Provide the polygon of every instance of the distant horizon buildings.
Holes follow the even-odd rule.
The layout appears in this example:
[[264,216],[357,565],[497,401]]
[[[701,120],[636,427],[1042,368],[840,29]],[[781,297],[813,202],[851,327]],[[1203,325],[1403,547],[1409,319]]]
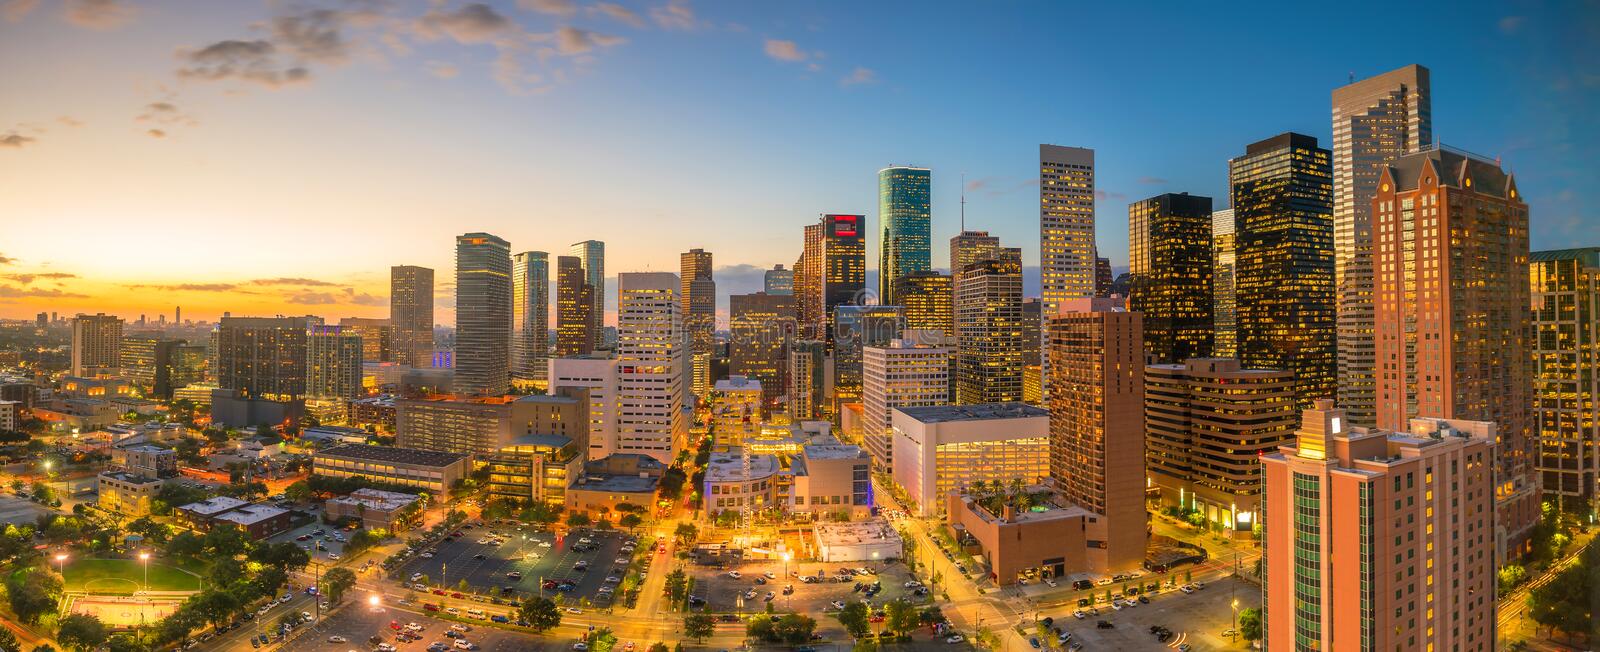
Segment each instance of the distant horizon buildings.
[[606,303],[605,243],[597,240],[585,240],[571,245],[569,254],[578,258],[584,275],[584,282],[591,287],[591,302],[590,313],[593,324],[590,335],[593,339],[588,350],[600,350],[607,347],[602,333],[605,325]]
[[764,272],[764,293],[771,295],[793,295],[795,290],[795,270],[786,268],[781,263]]
[[454,359],[454,390],[461,394],[490,396],[503,394],[509,389],[510,347],[512,315],[512,267],[509,242],[488,233],[469,233],[456,237],[456,343]]

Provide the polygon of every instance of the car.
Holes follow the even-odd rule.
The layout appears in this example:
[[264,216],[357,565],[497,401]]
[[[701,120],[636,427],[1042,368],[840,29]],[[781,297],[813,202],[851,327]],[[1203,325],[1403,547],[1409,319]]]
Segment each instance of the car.
[[762,576],[769,580],[775,580],[776,578],[775,573],[769,571],[762,574]]
[[460,638],[465,635],[457,631],[446,631],[444,634],[447,638],[454,639]]
[[260,648],[261,644],[257,639],[253,638],[249,640],[253,648],[258,649]]
[[294,540],[298,541],[302,541],[301,542],[310,540],[312,537],[309,535],[301,535]]
[[830,603],[830,607],[835,610],[843,610],[846,605],[841,601],[835,600]]
[[548,548],[552,547],[552,543],[549,541],[539,541],[537,545],[542,548]]
[[1109,585],[1114,581],[1110,578],[1101,578],[1094,583],[1098,586],[1104,586]]
[[447,607],[445,610],[446,613],[453,615],[459,615],[461,611],[457,608],[453,607]]
[[1054,588],[1058,586],[1057,582],[1053,579],[1045,579],[1044,581],[1047,586]]
[[426,648],[427,652],[445,652],[448,648],[443,642],[434,642]]
[[583,613],[581,609],[574,607],[569,607],[566,609],[566,613],[576,615],[580,615]]
[[767,582],[767,578],[757,576],[754,581],[756,585],[765,585]]
[[1041,645],[1039,641],[1036,637],[1030,637],[1029,642],[1030,646],[1035,649],[1040,649]]
[[1085,590],[1093,588],[1094,584],[1092,581],[1084,579],[1073,581],[1072,588],[1078,590]]
[[476,645],[464,639],[456,639],[453,645],[456,649],[465,650],[471,650],[478,649]]
[[464,624],[456,623],[449,626],[449,631],[458,632],[466,632],[471,630],[471,627]]
[[506,615],[500,614],[496,614],[490,617],[491,621],[498,623],[508,623],[509,619]]
[[433,558],[435,555],[435,553],[431,551],[427,551],[420,554],[420,557],[425,558]]
[[1087,614],[1081,610],[1075,610],[1072,615],[1077,619],[1081,620],[1086,618]]
[[586,643],[580,641],[573,644],[571,649],[577,652],[585,652],[589,649]]
[[1115,627],[1114,623],[1104,620],[1098,620],[1096,626],[1097,628],[1102,629],[1110,629]]
[[1193,648],[1187,643],[1181,643],[1175,648],[1180,652],[1187,652]]
[[764,602],[770,602],[774,600],[776,596],[774,592],[768,590],[764,597]]
[[302,620],[308,620],[312,619],[312,614],[308,611],[302,611],[301,616]]
[[946,643],[951,644],[957,644],[966,641],[963,635],[959,633],[955,633],[945,638]]
[[1137,599],[1139,603],[1146,604],[1150,604],[1150,599],[1145,595],[1140,595]]
[[742,574],[736,570],[731,570],[727,572],[727,576],[734,579],[738,579],[742,578]]
[[450,592],[450,597],[457,599],[462,599],[464,595],[458,592],[452,592],[451,594]]
[[749,600],[753,600],[757,594],[755,590],[751,589],[743,592],[744,599]]
[[267,634],[263,633],[262,634],[258,634],[257,639],[263,644],[267,644],[270,640]]
[[922,583],[916,580],[907,580],[903,585],[904,588],[911,589],[922,587]]
[[618,583],[622,580],[620,577],[613,575],[607,577],[604,581],[609,584],[613,584]]
[[440,606],[436,604],[432,603],[424,603],[423,607],[425,611],[435,612],[440,611]]
[[1205,584],[1202,582],[1193,582],[1192,585],[1196,590],[1202,590],[1205,588]]
[[1225,630],[1219,635],[1225,637],[1230,637],[1235,636],[1237,632],[1235,629],[1230,628],[1230,629]]
[[1191,585],[1185,585],[1180,587],[1180,591],[1186,594],[1192,594],[1195,590]]
[[412,632],[419,632],[424,630],[424,626],[418,623],[414,622],[408,622],[405,627],[406,630]]
[[477,554],[473,555],[473,559],[478,560],[482,560],[486,559],[486,555],[482,553]]

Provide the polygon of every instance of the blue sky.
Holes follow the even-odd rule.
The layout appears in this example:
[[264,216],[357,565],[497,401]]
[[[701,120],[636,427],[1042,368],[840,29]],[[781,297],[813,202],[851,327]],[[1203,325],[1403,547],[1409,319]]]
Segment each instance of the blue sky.
[[[1417,62],[1432,69],[1434,132],[1446,144],[1504,159],[1530,203],[1534,249],[1600,244],[1600,223],[1581,189],[1597,172],[1595,119],[1600,83],[1600,6],[1593,3],[1155,3],[1135,8],[1058,3],[820,3],[525,0],[519,2],[140,2],[136,0],[3,0],[0,8],[0,160],[0,210],[10,229],[0,250],[22,272],[72,274],[53,288],[18,283],[0,292],[0,316],[30,316],[38,304],[101,306],[115,283],[233,282],[255,277],[308,277],[344,292],[182,297],[202,317],[211,306],[325,305],[325,313],[380,314],[388,265],[406,262],[450,270],[453,234],[481,230],[507,237],[516,249],[564,253],[568,243],[593,237],[608,242],[608,271],[676,270],[678,252],[699,246],[714,252],[728,291],[748,291],[756,268],[794,263],[802,226],[824,211],[876,215],[876,170],[891,163],[933,168],[935,262],[957,227],[962,173],[968,181],[968,228],[987,228],[1037,264],[1036,155],[1039,142],[1095,148],[1098,168],[1098,238],[1102,254],[1125,263],[1127,202],[1163,192],[1205,193],[1225,205],[1226,160],[1249,143],[1290,129],[1329,139],[1329,92],[1347,81]],[[133,265],[107,251],[165,251]]]

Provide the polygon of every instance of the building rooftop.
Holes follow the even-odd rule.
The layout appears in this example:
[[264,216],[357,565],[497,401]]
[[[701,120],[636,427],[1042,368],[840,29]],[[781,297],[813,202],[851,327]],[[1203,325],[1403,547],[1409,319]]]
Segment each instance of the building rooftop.
[[762,390],[762,385],[759,380],[742,376],[734,376],[715,382],[714,391],[722,392],[745,391],[754,391],[758,392]]
[[1575,259],[1581,260],[1586,265],[1592,267],[1600,267],[1600,247],[1589,247],[1587,248],[1580,248],[1540,251],[1535,251],[1530,253],[1530,262],[1545,262]]
[[516,436],[503,448],[524,447],[553,448],[560,448],[572,443],[572,439],[563,435],[539,433]]
[[471,456],[466,454],[359,444],[345,444],[319,450],[315,457],[340,457],[338,458],[438,467],[444,467],[466,459]]
[[706,468],[705,482],[733,482],[749,480],[757,480],[769,477],[777,473],[780,467],[777,457],[773,455],[755,454],[750,455],[750,471],[748,478],[744,472],[742,456],[736,452],[713,453]]
[[805,445],[802,449],[805,457],[811,459],[852,459],[868,457],[867,453],[859,446],[836,443],[817,443]]
[[935,423],[959,421],[1045,417],[1050,415],[1045,409],[1018,402],[1008,403],[992,403],[965,405],[950,405],[915,407],[897,407],[896,410],[923,423]]
[[1479,193],[1503,198],[1507,197],[1511,184],[1509,175],[1505,173],[1497,162],[1457,149],[1438,146],[1404,155],[1392,161],[1388,167],[1398,190],[1413,190],[1417,188],[1426,162],[1431,161],[1435,170],[1440,176],[1439,185],[1459,188],[1464,183]]
[[420,499],[418,495],[405,493],[384,491],[367,488],[362,488],[346,496],[334,498],[326,502],[353,505],[363,505],[369,509],[388,511],[398,510]]
[[544,394],[533,394],[518,398],[514,402],[521,403],[531,403],[561,405],[573,405],[579,402],[577,398],[568,396]]
[[156,478],[147,478],[143,476],[122,471],[112,471],[108,472],[102,472],[99,476],[106,477],[127,483],[140,484],[162,483],[163,480]]
[[246,526],[287,514],[288,510],[261,504],[250,504],[214,517],[219,521],[235,523],[242,526]]
[[175,450],[147,444],[140,444],[123,449],[124,451],[151,454],[169,454],[176,455]]
[[814,534],[819,545],[834,546],[868,543],[898,543],[901,537],[887,521],[880,519],[873,519],[859,522],[817,522],[814,526]]
[[220,513],[239,508],[248,504],[246,501],[230,497],[218,496],[207,500],[188,504],[178,508],[184,511],[207,516],[215,515]]
[[631,475],[617,475],[593,474],[582,476],[572,488],[590,491],[601,491],[623,493],[654,493],[660,480],[654,477]]

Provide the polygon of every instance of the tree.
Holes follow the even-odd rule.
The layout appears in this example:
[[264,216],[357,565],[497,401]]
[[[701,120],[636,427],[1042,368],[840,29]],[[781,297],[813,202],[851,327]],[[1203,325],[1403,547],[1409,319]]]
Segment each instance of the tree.
[[32,494],[37,497],[40,501],[47,503],[54,499],[54,491],[45,483],[41,481],[35,481],[32,485],[31,490]]
[[60,618],[57,636],[58,641],[69,648],[83,652],[88,652],[96,648],[106,641],[109,632],[106,627],[96,616],[73,613]]
[[658,492],[661,498],[671,501],[675,501],[681,497],[682,488],[687,479],[685,472],[680,467],[674,466],[665,470],[658,484]]
[[240,604],[233,594],[222,590],[212,589],[191,598],[196,613],[213,626],[219,626],[228,622]]
[[11,608],[24,623],[37,624],[42,616],[57,612],[63,584],[61,578],[48,570],[37,568],[14,574],[6,582]]
[[896,633],[906,633],[917,627],[918,617],[918,609],[903,599],[895,599],[885,604],[886,628],[890,631]]
[[711,615],[701,613],[685,615],[684,620],[684,634],[698,643],[710,637],[714,633],[715,622]]
[[330,604],[339,603],[346,591],[356,585],[356,578],[354,573],[348,569],[340,567],[336,567],[328,570],[322,577],[322,590],[327,594]]
[[1260,609],[1255,608],[1247,608],[1239,612],[1239,636],[1248,642],[1253,642],[1261,639],[1263,635]]
[[562,614],[554,602],[541,596],[533,596],[523,601],[519,608],[519,614],[522,620],[528,623],[528,626],[536,632],[543,632],[559,626],[562,618]]
[[584,527],[590,525],[592,520],[587,514],[580,512],[573,512],[568,515],[567,520],[567,525],[574,527]]
[[659,641],[652,644],[647,650],[647,652],[669,652],[669,649],[665,643]]
[[20,644],[13,633],[8,627],[0,626],[0,650],[11,651],[20,651]]
[[107,644],[108,652],[149,652],[150,646],[144,643],[133,635],[127,634],[120,634],[110,638]]
[[1600,586],[1596,586],[1595,575],[1596,562],[1600,562],[1600,548],[1589,546],[1579,563],[1559,573],[1547,583],[1532,590],[1528,598],[1528,615],[1537,623],[1568,635],[1600,636],[1600,619],[1593,618],[1591,612],[1590,597]]
[[776,642],[774,621],[769,617],[761,616],[759,617],[751,617],[746,622],[746,637],[760,641],[771,642]]
[[1499,594],[1503,596],[1512,590],[1526,578],[1526,568],[1517,564],[1507,564],[1500,569],[1497,574]]
[[816,621],[810,617],[798,614],[791,613],[782,617],[774,624],[773,631],[775,641],[784,642],[794,645],[802,644],[808,642],[816,626]]
[[225,587],[245,577],[246,568],[243,562],[233,557],[223,557],[216,560],[211,569],[211,579],[216,585]]
[[287,486],[284,490],[284,494],[286,499],[297,502],[304,502],[310,499],[312,493],[309,482],[305,480],[299,480]]
[[310,554],[290,541],[271,544],[257,544],[248,555],[249,559],[265,566],[283,568],[290,571],[296,571],[304,568],[309,564]]
[[877,640],[873,639],[863,639],[855,642],[850,650],[853,652],[878,652],[879,646]]
[[643,519],[637,514],[631,512],[620,517],[618,521],[618,525],[624,528],[631,530],[638,527],[642,523]]
[[837,618],[851,636],[855,638],[862,638],[870,632],[868,609],[864,603],[859,601],[853,601],[848,604],[837,614]]
[[204,551],[213,558],[232,557],[240,554],[246,551],[251,542],[249,536],[242,528],[218,524],[210,529],[203,538]]
[[600,627],[592,632],[589,636],[589,647],[591,652],[610,652],[614,647],[618,639],[609,627]]
[[204,541],[202,537],[190,531],[185,531],[179,533],[171,538],[166,547],[167,556],[183,558],[195,558],[202,554],[204,547]]
[[687,546],[692,544],[698,539],[698,527],[691,523],[683,522],[678,525],[675,530],[675,536],[680,545]]
[[685,572],[681,569],[676,569],[667,575],[664,586],[665,592],[671,602],[675,605],[681,604],[685,598],[687,593],[687,578]]

